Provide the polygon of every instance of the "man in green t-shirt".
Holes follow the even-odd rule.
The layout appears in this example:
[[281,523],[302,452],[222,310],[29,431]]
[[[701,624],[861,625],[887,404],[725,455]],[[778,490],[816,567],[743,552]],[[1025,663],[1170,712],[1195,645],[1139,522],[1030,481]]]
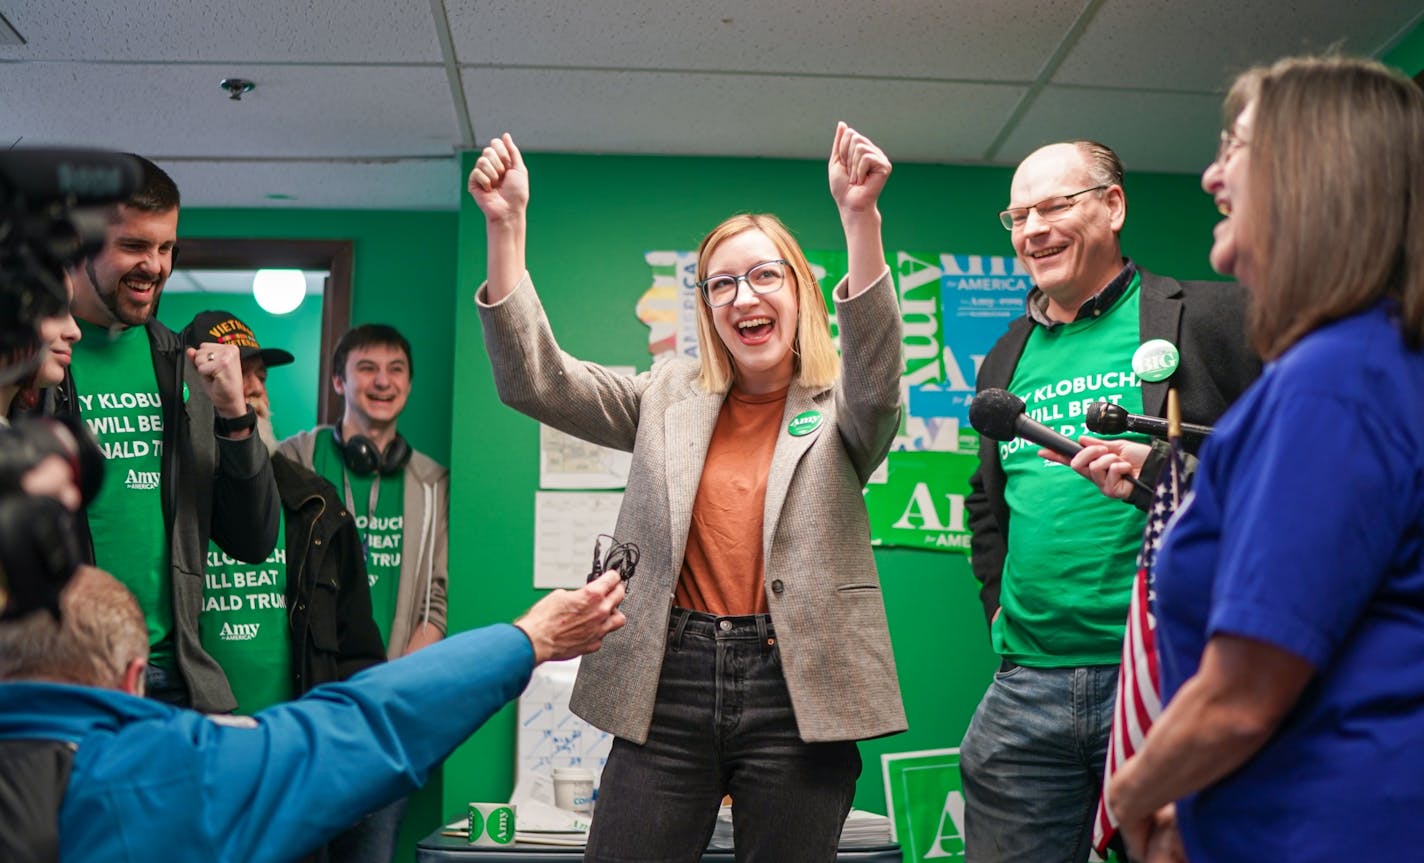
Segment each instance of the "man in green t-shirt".
[[[1145,516],[1132,506],[1105,497],[1066,466],[1038,457],[1038,448],[1020,439],[1002,442],[981,438],[980,460],[967,501],[972,535],[972,562],[1000,666],[966,733],[959,754],[965,799],[965,853],[974,861],[1086,861],[1111,725],[1124,627]],[[1118,239],[1127,213],[1122,166],[1114,151],[1096,142],[1076,141],[1045,146],[1026,157],[1013,175],[1009,205],[999,216],[1032,283],[1025,312],[985,357],[977,374],[978,389],[1004,388],[1024,400],[1028,416],[1075,440],[1084,433],[1087,404],[1111,401],[1134,413],[1161,415],[1169,384],[1181,393],[1184,420],[1211,424],[1260,372],[1244,336],[1244,292],[1234,284],[1179,281],[1155,275],[1124,258]]]
[[316,685],[346,678],[385,659],[384,645],[372,615],[361,541],[353,520],[331,483],[277,452],[266,385],[268,368],[293,363],[293,355],[285,350],[262,347],[247,324],[228,312],[208,311],[197,315],[186,329],[190,343],[211,342],[236,346],[241,354],[244,399],[257,415],[257,435],[272,453],[272,466],[282,504],[280,542],[264,562],[254,565],[235,560],[215,544],[209,549],[200,630],[203,647],[220,663],[231,685],[239,713],[252,714],[270,705],[302,695]]
[[[438,642],[445,634],[449,479],[448,470],[409,446],[396,427],[408,401],[413,377],[413,361],[410,342],[393,327],[370,323],[353,328],[339,340],[332,357],[332,385],[344,401],[343,417],[336,426],[321,426],[284,440],[278,451],[325,477],[340,491],[362,534],[373,614],[391,660]],[[332,863],[364,863],[391,859],[405,802],[398,801],[367,816],[330,844]]]
[[83,332],[64,383],[52,390],[51,410],[82,417],[105,453],[108,480],[81,518],[80,538],[89,560],[115,573],[136,596],[148,622],[151,655],[145,690],[155,698],[209,712],[230,712],[236,705],[221,667],[201,648],[198,627],[209,538],[235,559],[260,562],[271,553],[277,538],[279,502],[268,454],[253,432],[255,415],[244,402],[238,348],[210,341],[191,347],[155,318],[156,307],[173,264],[180,204],[179,191],[169,176],[150,161],[142,159],[144,179],[141,189],[127,201],[111,208],[103,248],[71,269],[74,288],[72,310]]
[[373,612],[391,659],[438,641],[445,633],[449,478],[446,469],[410,446],[400,434],[397,426],[408,399],[414,374],[410,343],[393,326],[368,324],[353,328],[339,340],[332,357],[332,385],[344,402],[342,419],[334,426],[321,426],[284,440],[279,451],[320,474],[339,489],[361,532],[365,549]]

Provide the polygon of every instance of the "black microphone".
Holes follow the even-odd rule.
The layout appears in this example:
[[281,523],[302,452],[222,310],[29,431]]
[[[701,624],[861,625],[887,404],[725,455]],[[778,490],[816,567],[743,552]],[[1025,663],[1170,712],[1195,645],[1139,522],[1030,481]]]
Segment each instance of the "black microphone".
[[[1088,429],[1097,434],[1114,435],[1129,431],[1140,433],[1155,437],[1166,438],[1168,434],[1168,422],[1163,418],[1130,414],[1122,406],[1107,402],[1096,402],[1088,406],[1085,417],[1085,423]],[[1183,438],[1203,439],[1213,431],[1211,427],[1182,422],[1180,428]]]
[[[991,388],[978,393],[970,403],[969,417],[972,427],[982,435],[1001,442],[1018,437],[1070,459],[1084,448],[1079,443],[1056,432],[1027,416],[1023,400],[1003,389]],[[1135,477],[1125,477],[1138,489],[1152,495],[1153,489]]]
[[1002,389],[992,388],[976,394],[970,404],[969,417],[972,427],[981,434],[997,441],[1008,441],[1018,437],[1071,459],[1083,448],[1080,444],[1050,429],[1025,415],[1025,401]]
[[22,196],[32,205],[53,202],[67,202],[74,205],[101,205],[122,202],[143,186],[142,164],[132,156],[103,150],[18,148],[0,153],[0,191]]

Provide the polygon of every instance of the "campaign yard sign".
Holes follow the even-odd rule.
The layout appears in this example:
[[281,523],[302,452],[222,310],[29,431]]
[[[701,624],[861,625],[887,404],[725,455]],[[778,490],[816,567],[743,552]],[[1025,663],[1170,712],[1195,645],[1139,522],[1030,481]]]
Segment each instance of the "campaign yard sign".
[[924,861],[964,861],[964,803],[959,768],[959,748],[948,748],[900,753],[882,754],[882,770],[885,786],[885,796],[892,828],[892,838],[900,844],[904,863],[920,863]]

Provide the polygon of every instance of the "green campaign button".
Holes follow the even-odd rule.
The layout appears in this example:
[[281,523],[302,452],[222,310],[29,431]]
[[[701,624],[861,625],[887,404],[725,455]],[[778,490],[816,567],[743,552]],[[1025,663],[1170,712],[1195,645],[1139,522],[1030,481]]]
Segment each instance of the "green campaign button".
[[1171,376],[1180,364],[1180,354],[1176,347],[1170,342],[1164,339],[1152,339],[1140,345],[1133,355],[1132,364],[1134,372],[1140,379],[1151,382],[1159,382]]
[[819,411],[812,410],[804,412],[796,416],[789,422],[787,430],[793,436],[802,436],[810,433],[818,428],[824,418]]

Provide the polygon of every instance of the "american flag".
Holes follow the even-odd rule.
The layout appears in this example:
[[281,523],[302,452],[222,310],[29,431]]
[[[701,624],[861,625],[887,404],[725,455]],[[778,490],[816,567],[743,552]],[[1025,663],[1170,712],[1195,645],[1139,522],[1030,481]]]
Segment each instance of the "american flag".
[[1141,748],[1149,730],[1162,708],[1159,666],[1155,643],[1155,619],[1150,608],[1154,590],[1154,569],[1155,557],[1166,527],[1182,496],[1183,461],[1178,430],[1180,423],[1175,391],[1169,391],[1169,454],[1155,489],[1139,554],[1126,625],[1114,714],[1104,771],[1103,788],[1094,821],[1093,846],[1100,859],[1106,859],[1107,850],[1119,827],[1104,803],[1116,769]]

